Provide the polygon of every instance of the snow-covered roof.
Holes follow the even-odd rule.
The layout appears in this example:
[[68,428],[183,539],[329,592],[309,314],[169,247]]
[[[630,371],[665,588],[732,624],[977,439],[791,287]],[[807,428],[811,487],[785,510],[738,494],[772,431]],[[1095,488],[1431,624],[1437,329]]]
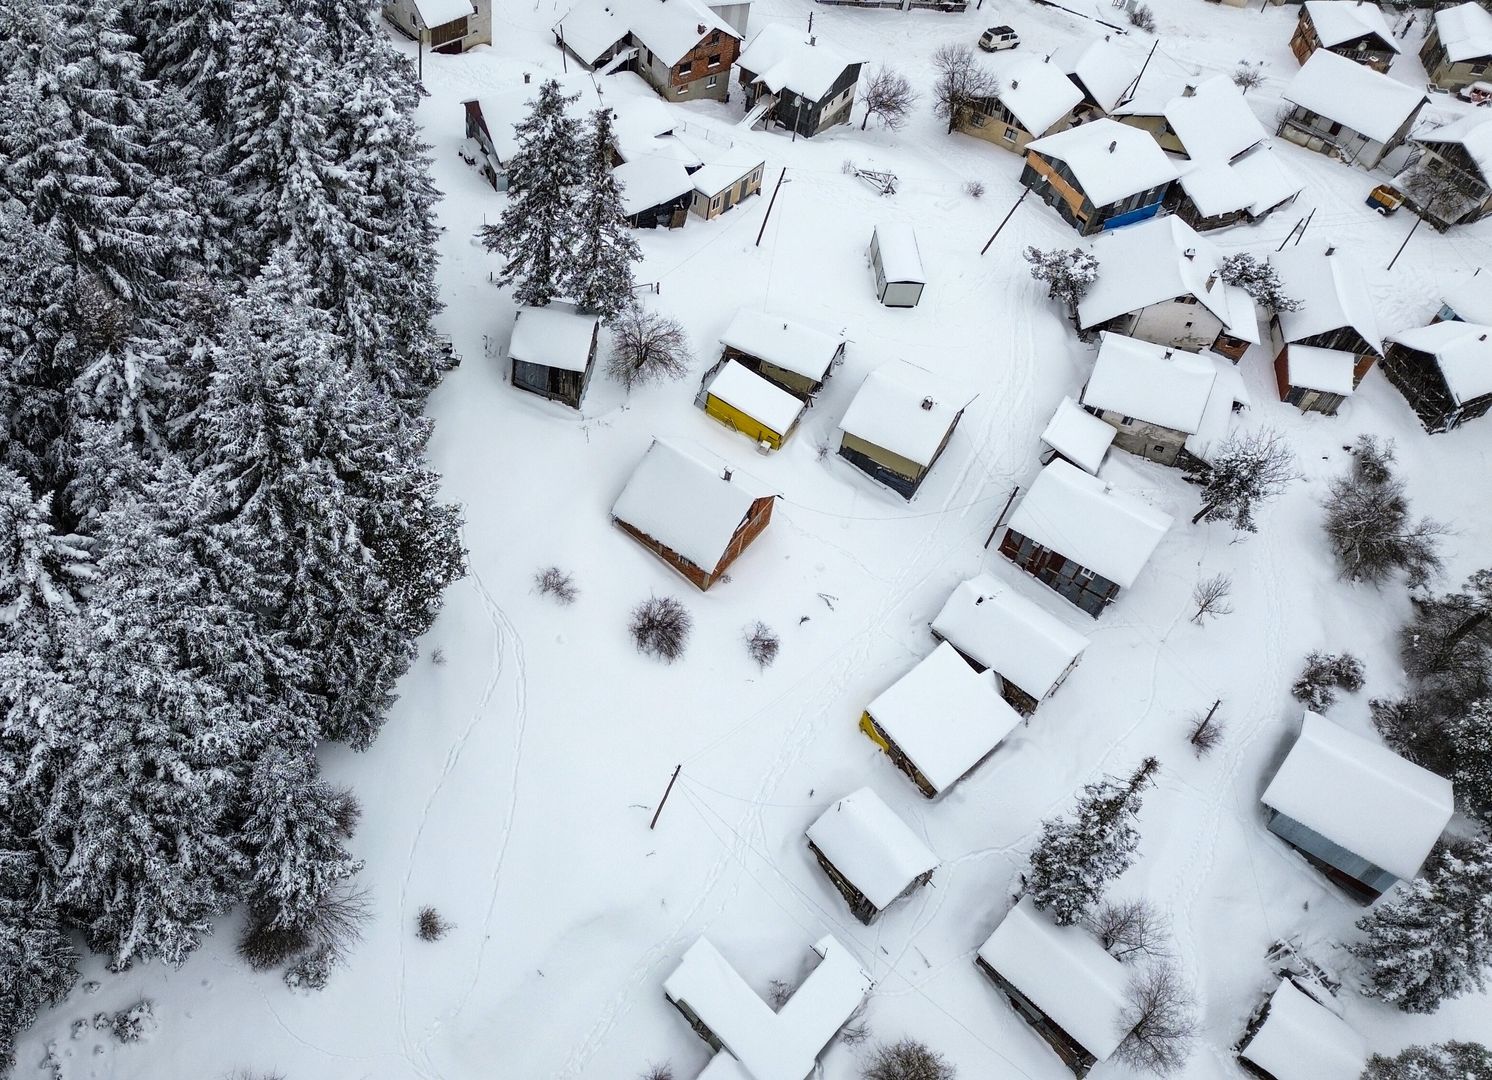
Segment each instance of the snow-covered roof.
[[1198,161],[1229,161],[1267,137],[1265,130],[1238,87],[1227,76],[1217,75],[1198,84],[1191,95],[1174,98],[1164,109],[1164,116],[1191,159]]
[[754,1080],[751,1074],[747,1072],[744,1066],[726,1050],[720,1050],[712,1057],[695,1080]]
[[722,366],[706,388],[708,394],[752,417],[780,435],[785,435],[797,421],[805,407],[803,401],[735,360],[731,360]]
[[1402,51],[1382,11],[1374,4],[1353,0],[1305,0],[1303,7],[1310,18],[1319,40],[1324,47],[1331,48],[1353,41],[1366,35],[1376,36],[1395,53]]
[[1425,100],[1424,92],[1325,49],[1319,49],[1311,55],[1289,83],[1282,96],[1289,103],[1300,106],[1378,142],[1388,141]]
[[1245,210],[1256,215],[1262,214],[1302,191],[1303,184],[1293,175],[1271,145],[1260,146],[1232,163],[1219,160],[1195,162],[1191,167],[1183,169],[1179,182],[1185,193],[1203,216],[1209,217]]
[[1443,303],[1450,308],[1459,320],[1492,326],[1492,273],[1485,275],[1467,271],[1457,271],[1448,276],[1448,284],[1442,288],[1441,298]]
[[1038,701],[1044,699],[1088,646],[1090,640],[990,574],[981,574],[959,584],[931,623],[933,631],[959,651],[987,667]]
[[1056,551],[1124,588],[1131,586],[1171,525],[1172,517],[1147,505],[1143,500],[1077,468],[1064,460],[1056,459],[1042,470],[1012,516],[1008,527],[1048,549]]
[[620,190],[623,213],[630,216],[669,202],[693,190],[693,180],[682,163],[670,157],[658,155],[646,155],[623,162],[612,171]]
[[701,937],[686,951],[679,964],[664,982],[664,992],[672,1000],[685,1004],[740,1063],[750,1080],[803,1080],[813,1069],[818,1055],[861,1003],[872,982],[848,950],[831,936],[824,937],[813,946],[821,961],[786,1002],[776,1012],[750,987],[707,939]]
[[671,134],[677,123],[678,112],[659,99],[633,72],[617,72],[603,79],[603,93],[613,112],[613,131],[617,149],[624,162],[647,156],[670,157],[689,169],[701,164],[699,156]]
[[723,345],[767,362],[779,368],[818,382],[824,379],[832,362],[845,342],[843,333],[830,332],[766,312],[740,309],[720,338]]
[[499,160],[505,162],[518,150],[514,126],[528,117],[532,103],[537,99],[542,84],[552,78],[559,83],[564,96],[578,95],[577,100],[568,104],[566,113],[577,121],[601,106],[601,98],[588,75],[555,76],[544,74],[528,83],[491,93],[485,93],[476,99],[484,122]]
[[1480,112],[1474,112],[1463,116],[1444,126],[1416,137],[1415,141],[1423,143],[1449,143],[1461,145],[1485,179],[1492,179],[1492,118]]
[[707,571],[714,571],[755,500],[767,494],[736,469],[729,480],[723,477],[729,467],[717,457],[708,463],[663,440],[655,440],[640,462],[612,508],[612,515]]
[[1286,343],[1345,327],[1354,328],[1376,352],[1381,352],[1382,337],[1375,314],[1375,306],[1362,271],[1357,263],[1340,253],[1325,255],[1298,247],[1267,256],[1277,272],[1286,295],[1302,303],[1297,310],[1279,313],[1278,318]]
[[1141,71],[1143,60],[1139,55],[1130,53],[1106,36],[1083,43],[1072,43],[1061,46],[1051,54],[1051,62],[1066,74],[1080,82],[1089,97],[1107,113],[1118,105]]
[[1010,911],[977,952],[981,958],[1099,1061],[1107,1060],[1125,1036],[1122,1019],[1128,1004],[1129,973],[1122,963],[1107,953],[1091,933],[1080,926],[1059,926],[1036,907],[1028,894]]
[[807,33],[785,23],[772,23],[765,27],[749,42],[736,62],[742,70],[755,76],[754,80],[776,94],[785,88],[816,103],[826,96],[848,66],[861,63],[824,44],[810,44]]
[[593,63],[614,45],[631,34],[667,65],[675,65],[711,31],[719,31],[723,36],[739,40],[739,35],[711,8],[698,0],[580,0],[556,25],[568,48],[588,63]]
[[1041,440],[1064,457],[1089,473],[1096,474],[1117,433],[1113,427],[1084,410],[1070,397],[1064,397],[1041,435]]
[[1247,406],[1251,403],[1239,367],[1214,354],[1203,354],[1212,362],[1217,376],[1197,430],[1185,440],[1185,449],[1204,462],[1211,462],[1213,451],[1228,435],[1232,427],[1235,405]]
[[1492,56],[1492,15],[1480,3],[1468,2],[1452,7],[1442,8],[1434,13],[1435,25],[1439,39],[1451,62],[1455,63]]
[[886,804],[872,789],[864,787],[836,801],[807,830],[807,839],[878,909],[883,909],[899,897],[914,880],[938,865],[938,859],[923,842]]
[[1022,719],[1000,695],[990,672],[978,673],[946,641],[866,706],[871,717],[938,791],[944,791],[987,756]]
[[1022,54],[1014,50],[999,54],[986,65],[997,80],[1000,88],[995,97],[1009,109],[1024,129],[1036,135],[1043,134],[1082,102],[1083,94],[1058,65],[1029,54]]
[[1172,163],[1149,133],[1107,118],[1102,118],[1032,141],[1027,150],[1064,161],[1095,206],[1102,207],[1174,180],[1177,174]]
[[1457,405],[1492,393],[1492,327],[1462,321],[1446,321],[1389,335],[1389,340],[1433,356]]
[[[1240,287],[1223,284],[1220,273],[1223,257],[1219,249],[1176,215],[1166,215],[1122,229],[1105,232],[1092,243],[1092,251],[1099,261],[1098,276],[1078,305],[1078,324],[1085,329],[1140,309],[1186,295],[1193,296],[1222,323],[1229,333],[1251,343],[1260,341],[1253,300]],[[1149,140],[1148,135],[1129,129]]]
[[521,306],[517,311],[508,353],[513,360],[574,372],[584,371],[588,365],[598,324],[597,316],[581,314],[568,304],[555,303],[544,307]]
[[892,361],[871,372],[863,382],[839,424],[841,430],[923,466],[931,463],[959,414],[972,400],[972,395],[928,371],[904,361]]
[[1290,386],[1347,396],[1353,394],[1357,357],[1354,353],[1310,346],[1289,345],[1286,359],[1286,380]]
[[903,222],[878,224],[873,230],[878,242],[882,272],[888,282],[926,283],[916,232],[911,225]]
[[740,180],[764,166],[764,158],[743,145],[737,145],[723,150],[711,144],[692,141],[686,137],[683,141],[701,157],[705,164],[692,174],[694,190],[707,197],[712,198],[737,184]]
[[1368,1055],[1366,1041],[1343,1020],[1285,978],[1271,997],[1266,1018],[1240,1052],[1241,1057],[1259,1067],[1277,1080],[1360,1080]]
[[468,17],[476,13],[475,5],[469,0],[411,0],[421,23],[427,29],[438,27],[462,18]]
[[1083,405],[1111,411],[1189,435],[1198,430],[1216,378],[1216,368],[1209,357],[1104,331],[1093,369],[1082,395]]
[[1441,835],[1454,810],[1452,782],[1406,760],[1375,741],[1358,735],[1315,713],[1306,710],[1302,731],[1261,798],[1264,803],[1336,844],[1400,878],[1412,879]]

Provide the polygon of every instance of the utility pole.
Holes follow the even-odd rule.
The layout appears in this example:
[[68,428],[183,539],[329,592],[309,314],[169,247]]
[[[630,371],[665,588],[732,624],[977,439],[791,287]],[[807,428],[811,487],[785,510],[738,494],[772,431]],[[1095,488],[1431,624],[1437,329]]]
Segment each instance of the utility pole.
[[981,250],[980,255],[985,254],[1026,196],[1030,194],[1031,188],[1027,187],[1013,205],[992,235]]
[[666,788],[662,798],[650,822],[649,827],[650,831],[654,829],[682,767],[681,763],[675,768]]
[[1423,218],[1417,215],[1413,225],[1388,265],[1386,269],[1391,271],[1393,267],[1417,229]]
[[779,179],[775,187],[755,243],[755,247],[759,247],[767,224],[784,180],[786,168],[784,166],[779,175]]
[[1295,245],[1298,246],[1314,216],[1315,209],[1314,206],[1301,226],[1300,231],[1295,240]]
[[814,12],[810,11],[808,19],[808,31],[811,36],[813,29],[813,24]]
[[422,28],[417,36],[418,73],[417,76],[419,83],[423,84],[423,50],[426,31]]
[[987,550],[1002,522],[1006,513],[1010,507],[1020,490],[1020,486],[1017,484],[1010,494],[1005,505],[1000,512],[992,529],[983,547]]
[[1277,249],[1277,253],[1283,250],[1283,249],[1300,228],[1303,223],[1304,219],[1297,219],[1297,221],[1283,240]]

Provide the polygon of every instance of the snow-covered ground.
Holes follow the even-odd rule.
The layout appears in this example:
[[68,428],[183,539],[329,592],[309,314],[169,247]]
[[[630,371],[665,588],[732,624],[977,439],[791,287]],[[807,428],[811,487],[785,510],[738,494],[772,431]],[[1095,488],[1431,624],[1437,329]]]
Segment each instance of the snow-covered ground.
[[[946,1053],[964,1076],[1057,1080],[1069,1073],[974,968],[973,954],[1001,916],[1042,818],[1066,809],[1083,782],[1156,754],[1164,767],[1142,813],[1142,858],[1113,894],[1154,898],[1171,916],[1180,966],[1196,984],[1204,1031],[1187,1078],[1240,1077],[1230,1051],[1251,1008],[1274,987],[1263,953],[1275,939],[1296,935],[1328,966],[1360,911],[1263,829],[1258,799],[1299,718],[1287,687],[1309,649],[1352,650],[1367,661],[1368,687],[1335,706],[1332,718],[1368,732],[1367,702],[1400,686],[1392,635],[1410,611],[1405,591],[1342,584],[1322,543],[1320,499],[1359,432],[1394,437],[1418,511],[1451,522],[1445,586],[1486,564],[1492,530],[1492,418],[1431,439],[1378,372],[1334,419],[1278,404],[1266,350],[1252,349],[1241,365],[1254,405],[1244,422],[1286,431],[1305,474],[1241,541],[1223,526],[1188,526],[1198,498],[1178,473],[1115,452],[1103,475],[1177,518],[1145,573],[1096,624],[982,546],[1014,483],[1029,484],[1052,409],[1081,386],[1092,358],[1027,273],[1021,248],[1072,243],[1071,231],[1035,199],[1023,204],[985,257],[978,251],[1018,195],[1019,159],[975,138],[945,135],[926,98],[901,133],[841,127],[813,141],[735,128],[740,103],[678,105],[692,129],[758,149],[768,162],[764,192],[716,221],[641,235],[651,303],[685,322],[699,355],[692,378],[632,394],[598,377],[579,416],[508,387],[502,362],[513,306],[487,278],[496,263],[472,236],[502,201],[460,158],[462,99],[562,67],[546,28],[561,10],[546,1],[494,13],[495,48],[459,57],[426,57],[423,116],[443,191],[442,318],[465,362],[434,397],[433,464],[465,511],[471,574],[452,588],[384,733],[368,754],[329,753],[327,772],[357,786],[367,811],[355,844],[377,915],[347,966],[324,993],[299,997],[235,961],[231,924],[180,971],[148,966],[78,993],[42,1019],[20,1049],[22,1078],[54,1047],[64,1078],[213,1078],[235,1068],[279,1069],[291,1080],[629,1077],[665,1059],[689,1080],[708,1052],[662,995],[661,982],[696,935],[706,934],[756,988],[800,976],[812,941],[834,933],[876,980],[868,1015],[876,1039],[912,1034]],[[1094,640],[1063,688],[972,777],[930,804],[855,727],[864,705],[933,648],[927,625],[957,581],[986,568]],[[654,435],[719,453],[782,495],[770,528],[715,590],[703,596],[609,523],[608,507]],[[1416,234],[1391,274],[1384,269],[1414,219],[1377,217],[1362,201],[1376,178],[1283,143],[1278,150],[1307,184],[1298,204],[1257,226],[1210,236],[1226,249],[1274,250],[1300,216],[1315,212],[1303,246],[1333,244],[1366,268],[1385,333],[1427,321],[1448,274],[1481,265],[1492,226]],[[786,447],[768,459],[690,404],[721,332],[742,305],[845,327],[848,357]],[[818,458],[865,373],[900,357],[959,381],[978,396],[919,496],[908,505],[834,457]],[[931,885],[868,929],[855,921],[807,853],[802,831],[833,800],[868,783],[943,860]],[[1009,21],[1034,53],[1098,29],[1055,8],[1011,3],[954,15],[817,7],[808,0],[756,0],[751,25],[813,22],[821,41],[930,85],[930,51]],[[1154,0],[1161,35],[1146,78],[1229,72],[1239,60],[1263,61],[1267,82],[1247,98],[1269,129],[1294,61],[1287,46],[1296,8],[1237,9],[1190,0]],[[1343,991],[1347,1019],[1379,1050],[1451,1036],[1492,1040],[1489,998],[1459,999],[1429,1018],[1410,1018]],[[876,305],[863,252],[877,221],[914,222],[930,280],[920,307],[896,311]],[[636,654],[624,631],[630,607],[652,593],[683,598],[697,622],[686,656],[670,667]],[[120,1048],[73,1021],[152,997],[162,1027],[151,1042]],[[1189,622],[1193,583],[1218,571],[1235,578],[1234,613],[1202,630]],[[1187,716],[1220,698],[1228,737],[1201,761],[1184,741]],[[565,608],[532,592],[534,570],[552,563],[573,572],[582,594]],[[760,618],[782,634],[781,658],[760,672],[745,653],[742,629]],[[413,937],[414,913],[434,904],[456,927],[435,945]],[[898,174],[898,194],[885,198],[842,171],[844,161]],[[829,1080],[857,1076],[857,1050],[835,1045],[824,1058]],[[655,832],[646,827],[674,766],[683,770]],[[781,169],[788,171],[760,246],[753,243]],[[1425,78],[1410,48],[1393,73],[1410,84]],[[1122,43],[1142,59],[1153,39],[1137,32]]]

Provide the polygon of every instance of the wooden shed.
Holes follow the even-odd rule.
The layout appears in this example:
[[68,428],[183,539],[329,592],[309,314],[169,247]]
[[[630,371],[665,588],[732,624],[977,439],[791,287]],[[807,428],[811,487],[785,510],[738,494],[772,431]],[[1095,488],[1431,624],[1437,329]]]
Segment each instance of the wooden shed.
[[1333,417],[1354,390],[1353,370],[1356,362],[1355,354],[1343,351],[1302,345],[1290,345],[1279,352],[1274,363],[1277,384],[1281,401],[1294,405],[1303,412],[1317,412]]
[[1382,368],[1389,381],[1399,390],[1429,433],[1442,433],[1492,411],[1492,327],[1465,322],[1444,321],[1390,335]]
[[741,148],[734,148],[725,152],[713,153],[705,159],[705,163],[691,174],[693,193],[690,209],[695,214],[708,220],[730,211],[747,197],[760,192],[765,161]]
[[806,835],[810,851],[859,921],[868,925],[876,921],[885,909],[929,882],[938,863],[936,855],[868,786],[836,801],[808,828]]
[[873,272],[878,301],[888,307],[916,307],[927,282],[915,232],[909,224],[895,223],[875,226],[867,257]]
[[839,455],[875,480],[910,500],[947,446],[963,413],[973,399],[925,370],[899,360],[882,366],[867,376],[840,423],[841,439]]
[[1253,1015],[1238,1046],[1238,1061],[1244,1071],[1261,1080],[1360,1080],[1368,1060],[1367,1042],[1331,1008],[1287,976]]
[[807,400],[820,391],[836,365],[842,362],[846,345],[844,334],[821,329],[771,313],[742,309],[736,313],[720,340],[723,348],[722,359],[734,360],[798,397]]
[[1071,397],[1064,397],[1041,435],[1041,441],[1051,448],[1051,455],[1043,459],[1043,463],[1059,457],[1096,476],[1117,434],[1114,428],[1080,406]]
[[722,360],[706,373],[698,402],[709,416],[758,443],[763,452],[779,449],[797,425],[806,407],[804,401],[734,360]]
[[544,307],[519,307],[509,347],[512,384],[516,387],[579,410],[593,371],[596,357],[599,322],[597,316],[578,313],[570,304],[554,303]]
[[1443,89],[1454,90],[1488,78],[1488,72],[1492,70],[1492,14],[1482,4],[1470,0],[1464,3],[1434,10],[1429,31],[1420,49],[1420,57],[1432,83]]

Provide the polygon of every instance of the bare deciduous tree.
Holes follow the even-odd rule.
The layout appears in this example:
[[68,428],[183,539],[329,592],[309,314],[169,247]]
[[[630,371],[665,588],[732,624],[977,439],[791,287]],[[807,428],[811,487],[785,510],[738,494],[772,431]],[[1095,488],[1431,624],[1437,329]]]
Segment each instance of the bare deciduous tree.
[[932,63],[937,75],[933,88],[934,114],[947,122],[949,134],[957,128],[961,110],[998,93],[1000,88],[998,80],[979,64],[970,46],[950,43],[939,46],[932,55]]
[[1163,960],[1150,964],[1133,978],[1129,988],[1129,1002],[1120,1021],[1127,1033],[1116,1052],[1119,1059],[1138,1071],[1169,1076],[1184,1067],[1190,1055],[1197,1028],[1192,991],[1173,964]]
[[863,1080],[955,1080],[955,1069],[941,1055],[922,1043],[912,1039],[902,1039],[894,1043],[878,1045],[862,1073]]
[[1165,927],[1161,916],[1148,901],[1141,899],[1128,901],[1104,901],[1084,917],[1084,925],[1093,933],[1108,952],[1117,959],[1127,962],[1138,956],[1162,957],[1167,955]]
[[682,656],[692,627],[692,617],[681,602],[671,597],[651,597],[633,610],[629,629],[636,648],[643,653],[671,663]]
[[419,910],[417,917],[417,935],[422,941],[431,942],[440,940],[455,926],[442,916],[434,906],[426,905]]
[[749,657],[762,668],[769,666],[776,660],[780,647],[780,638],[768,625],[758,620],[753,626],[748,629],[745,635]]
[[1229,77],[1245,96],[1249,90],[1259,87],[1264,82],[1261,67],[1241,61]]
[[685,331],[678,322],[661,313],[635,305],[622,314],[613,325],[613,347],[608,363],[608,374],[619,382],[628,392],[640,385],[677,379],[686,374],[694,358]]
[[1443,565],[1437,541],[1447,530],[1445,526],[1429,518],[1413,520],[1404,482],[1392,472],[1393,453],[1391,444],[1380,444],[1369,435],[1359,439],[1351,472],[1332,481],[1326,507],[1325,529],[1344,579],[1379,585],[1400,569],[1404,571],[1410,588],[1424,586]]
[[1487,195],[1487,188],[1474,178],[1449,164],[1435,160],[1414,166],[1397,181],[1411,206],[1436,229],[1443,232],[1469,209],[1479,204]]
[[895,70],[882,66],[874,71],[861,86],[861,101],[867,106],[861,129],[865,130],[871,117],[878,117],[882,125],[889,130],[898,130],[905,124],[908,114],[919,97],[907,79]]
[[578,588],[573,581],[573,575],[556,566],[549,566],[535,573],[535,587],[540,595],[551,597],[558,602],[565,605],[572,604],[578,595]]
[[1219,573],[1200,580],[1194,588],[1191,598],[1198,608],[1190,620],[1199,626],[1204,624],[1205,619],[1219,617],[1233,612],[1227,598],[1231,595],[1231,579],[1227,574]]

